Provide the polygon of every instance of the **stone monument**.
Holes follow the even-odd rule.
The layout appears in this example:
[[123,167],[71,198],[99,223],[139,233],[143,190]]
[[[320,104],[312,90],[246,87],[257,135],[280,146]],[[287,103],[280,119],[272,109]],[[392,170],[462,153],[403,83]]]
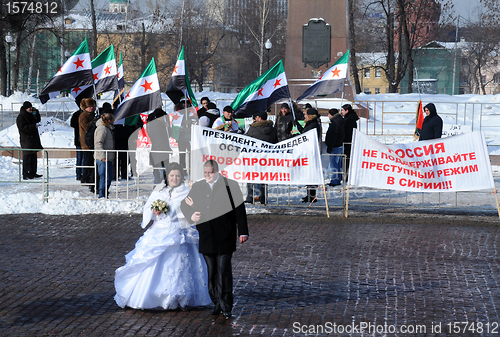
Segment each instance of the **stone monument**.
[[[348,38],[346,0],[289,0],[286,41],[285,62],[285,70],[293,101],[300,95],[347,51]],[[316,56],[321,59],[326,59],[325,55],[318,55],[325,53],[325,46],[320,42],[329,29],[330,36],[330,55],[329,62],[322,65],[315,60],[310,60]],[[344,96],[348,100],[352,98],[352,92],[346,80],[346,88]],[[310,36],[314,35],[314,27],[318,27],[319,36],[317,41],[310,41]],[[308,48],[303,52],[303,33],[306,38],[304,45]],[[302,61],[305,56],[306,62]],[[323,25],[327,28],[319,27]]]

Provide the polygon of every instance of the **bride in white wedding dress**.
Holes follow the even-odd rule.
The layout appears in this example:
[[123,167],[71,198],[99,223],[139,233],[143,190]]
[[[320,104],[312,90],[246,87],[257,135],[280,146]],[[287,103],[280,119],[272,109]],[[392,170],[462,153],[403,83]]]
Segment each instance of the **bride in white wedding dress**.
[[[187,222],[180,209],[180,203],[188,194],[189,188],[183,184],[184,173],[182,167],[176,163],[171,163],[166,168],[168,186],[162,185],[157,186],[148,199],[144,207],[142,226],[144,229],[151,220],[155,220],[153,224],[135,244],[135,249],[126,255],[126,264],[115,271],[115,302],[122,308],[127,307],[138,309],[168,309],[185,308],[208,305],[212,303],[208,293],[206,264],[198,248],[198,231]],[[166,201],[170,207],[170,211],[166,214],[151,209],[151,205],[158,199]]]

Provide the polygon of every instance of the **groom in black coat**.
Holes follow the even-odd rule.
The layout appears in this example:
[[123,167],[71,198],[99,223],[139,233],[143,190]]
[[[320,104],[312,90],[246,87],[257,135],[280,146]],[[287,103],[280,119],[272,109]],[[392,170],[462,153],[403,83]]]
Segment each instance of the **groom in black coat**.
[[215,306],[211,314],[216,315],[222,312],[226,319],[230,318],[233,305],[233,283],[231,262],[232,254],[236,249],[236,243],[239,234],[240,244],[248,240],[248,230],[246,212],[241,191],[237,182],[220,175],[217,162],[213,160],[209,160],[203,165],[204,179],[194,183],[190,192],[186,198],[181,204],[181,210],[190,223],[197,222],[196,227],[199,232],[199,251],[204,257],[207,264],[209,294]]

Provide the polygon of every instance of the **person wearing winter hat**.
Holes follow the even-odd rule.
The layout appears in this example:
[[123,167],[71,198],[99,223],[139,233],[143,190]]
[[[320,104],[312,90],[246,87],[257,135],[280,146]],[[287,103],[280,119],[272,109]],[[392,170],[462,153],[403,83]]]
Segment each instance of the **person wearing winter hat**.
[[419,141],[434,139],[441,138],[443,125],[443,122],[441,118],[437,113],[435,105],[432,102],[424,106],[424,111],[426,115],[423,122],[422,126],[421,135],[420,133]]
[[[301,134],[311,130],[316,130],[318,139],[319,151],[321,153],[322,129],[319,111],[313,108],[311,108],[307,110],[305,117],[305,123],[304,127],[297,123],[297,129]],[[317,202],[316,195],[316,191],[317,185],[307,185],[307,194],[303,199],[302,197],[302,202],[308,203]]]
[[230,105],[224,107],[223,111],[223,115],[216,119],[213,124],[212,128],[228,132],[236,133],[240,133],[239,125],[238,123],[234,118],[234,111]]
[[20,145],[22,149],[28,149],[27,151],[23,150],[22,153],[22,172],[23,180],[38,178],[42,176],[36,173],[37,169],[37,150],[43,149],[40,139],[37,124],[41,119],[40,115],[37,109],[33,107],[29,101],[25,101],[20,109],[20,112],[16,120],[16,124],[20,135]]
[[275,126],[278,142],[294,137],[293,136],[292,132],[294,120],[293,114],[290,111],[290,106],[286,103],[282,103],[280,112],[276,121]]
[[215,103],[211,102],[205,105],[207,106],[206,109],[199,109],[197,114],[200,123],[201,125],[201,117],[206,117],[208,118],[208,122],[207,127],[211,128],[216,119],[220,117],[220,112]]

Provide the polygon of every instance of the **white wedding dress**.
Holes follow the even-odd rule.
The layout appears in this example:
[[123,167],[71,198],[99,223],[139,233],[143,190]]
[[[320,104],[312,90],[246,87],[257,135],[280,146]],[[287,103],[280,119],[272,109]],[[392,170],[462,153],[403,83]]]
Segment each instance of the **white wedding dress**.
[[[144,229],[153,218],[154,223],[136,243],[135,249],[126,255],[126,264],[115,271],[115,302],[121,307],[129,307],[137,309],[173,309],[208,305],[212,303],[208,293],[206,264],[198,249],[199,236],[197,230],[188,223],[180,210],[180,203],[188,194],[189,188],[183,185],[173,188],[158,186],[152,193],[145,204],[142,225]],[[170,213],[158,216],[154,215],[151,209],[151,204],[158,199],[166,201],[170,206]]]

